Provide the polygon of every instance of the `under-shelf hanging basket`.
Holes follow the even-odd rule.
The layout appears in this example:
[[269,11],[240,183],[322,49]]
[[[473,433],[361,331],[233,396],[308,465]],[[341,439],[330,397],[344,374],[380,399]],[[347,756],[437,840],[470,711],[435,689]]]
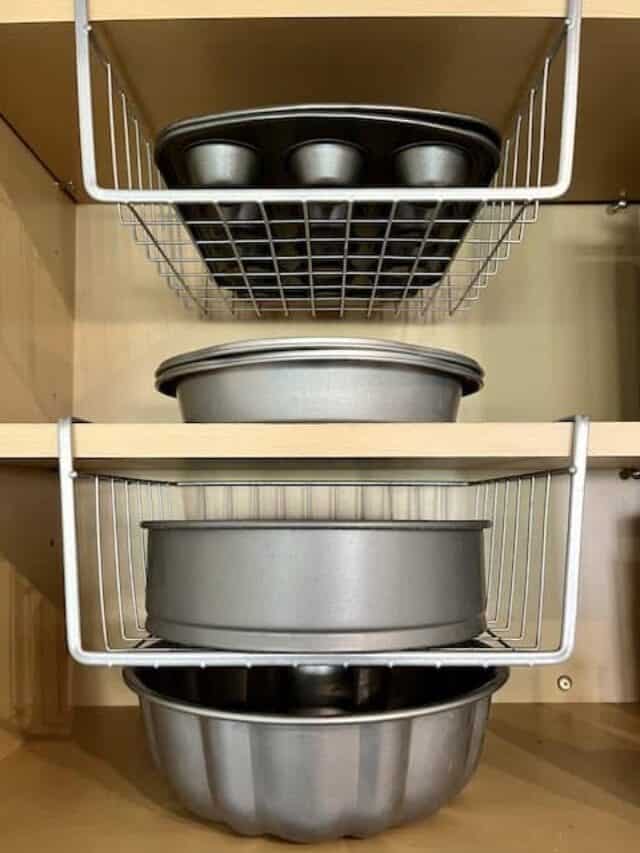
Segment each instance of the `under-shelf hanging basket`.
[[[171,288],[205,317],[260,318],[311,316],[329,319],[373,319],[405,317],[420,322],[453,315],[472,306],[537,217],[540,202],[561,197],[569,187],[573,164],[579,71],[581,0],[567,0],[567,12],[535,75],[525,87],[523,100],[506,126],[500,164],[492,185],[428,189],[407,187],[212,189],[168,189],[153,162],[153,140],[88,17],[87,0],[75,0],[78,96],[83,176],[87,194],[98,201],[118,204],[121,218]],[[556,163],[545,162],[551,113],[561,115]],[[354,232],[367,233],[367,256],[352,251]],[[229,265],[223,280],[212,272],[212,250]],[[247,243],[251,243],[250,262],[261,270],[258,283],[245,263]],[[563,54],[562,86],[552,85],[552,73]],[[398,256],[399,243],[406,244],[409,225],[413,244],[410,253]],[[236,210],[251,210],[250,217],[226,215],[236,204]],[[282,261],[294,247],[297,267]],[[106,153],[107,164],[97,164],[96,149]],[[99,184],[98,174],[110,173],[109,186]],[[253,231],[250,240],[243,237],[247,227]],[[329,227],[331,234],[315,239]]]
[[[203,479],[167,480],[158,475],[143,478],[75,469],[70,420],[59,425],[59,447],[67,632],[70,653],[80,663],[98,665],[242,665],[318,663],[404,665],[527,665],[560,663],[570,656],[575,638],[582,525],[589,426],[586,418],[574,418],[572,447],[565,465],[539,470],[476,474],[472,478],[355,480],[280,479],[224,480],[213,470]],[[217,651],[184,647],[177,649],[154,646],[146,627],[145,599],[148,531],[140,524],[151,519],[158,521],[241,520],[388,522],[402,520],[462,521],[485,518],[492,526],[484,532],[488,627],[480,645],[398,651],[298,653]]]

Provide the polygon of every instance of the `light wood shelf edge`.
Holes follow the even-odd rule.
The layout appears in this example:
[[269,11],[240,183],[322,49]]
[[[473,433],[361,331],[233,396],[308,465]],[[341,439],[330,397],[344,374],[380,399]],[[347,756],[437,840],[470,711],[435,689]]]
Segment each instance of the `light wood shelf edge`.
[[[172,0],[90,0],[90,17],[93,21],[218,18],[351,17],[416,17],[439,16],[500,17],[557,17],[563,14],[564,5],[562,0],[351,0],[345,3],[340,0],[252,0],[186,0],[179,4]],[[0,23],[26,23],[73,22],[73,0],[0,0]],[[635,0],[585,0],[583,13],[585,18],[640,18],[640,8]]]
[[[571,425],[566,423],[347,424],[76,424],[73,428],[74,454],[77,459],[116,460],[243,459],[352,458],[497,460],[516,459],[565,459],[570,449]],[[55,460],[57,456],[56,424],[0,424],[0,460]],[[611,462],[640,459],[640,422],[591,424],[589,457],[592,461]]]
[[599,422],[591,424],[589,444],[589,458],[595,460],[627,460],[631,461],[640,460],[640,422]]
[[11,423],[9,424],[0,424],[0,460],[50,460],[58,458],[56,423]]
[[509,458],[515,456],[565,457],[569,448],[570,426],[565,424],[368,424],[188,424],[143,425],[139,424],[107,425],[95,424],[74,426],[74,452],[78,459],[117,458],[123,454],[136,459],[171,459],[186,456],[193,459],[222,458],[228,459],[257,458],[263,459],[296,458],[434,458]]
[[[138,459],[221,458],[229,459],[254,458],[365,458],[494,459],[527,458],[564,459],[570,451],[571,425],[564,423],[489,423],[411,424],[79,424],[74,427],[74,450],[77,458],[98,459],[126,457]],[[640,423],[597,423],[591,425],[590,456],[598,460],[640,458]]]

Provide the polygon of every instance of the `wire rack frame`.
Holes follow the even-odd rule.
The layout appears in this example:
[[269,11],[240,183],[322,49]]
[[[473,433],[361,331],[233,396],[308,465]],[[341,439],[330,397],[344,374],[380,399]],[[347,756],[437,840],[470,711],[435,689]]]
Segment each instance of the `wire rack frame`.
[[[572,652],[576,627],[580,552],[588,441],[588,420],[577,416],[574,427],[571,455],[563,467],[468,480],[211,480],[187,481],[138,478],[76,471],[73,463],[71,423],[65,420],[59,426],[59,446],[67,636],[70,653],[80,663],[94,665],[243,665],[320,663],[402,665],[518,665],[557,664],[567,659]],[[142,520],[159,519],[320,519],[325,520],[490,519],[493,525],[485,537],[485,549],[488,629],[479,648],[459,647],[391,652],[304,654],[155,648],[145,627],[146,535],[140,526]]]
[[[87,193],[96,200],[118,203],[122,223],[129,227],[166,283],[187,305],[195,307],[204,317],[252,318],[309,314],[315,317],[357,319],[409,318],[424,323],[470,309],[537,217],[540,201],[561,196],[569,187],[573,163],[579,71],[581,0],[567,0],[566,16],[512,118],[503,144],[501,164],[490,187],[415,189],[405,187],[334,189],[168,189],[154,165],[152,137],[89,21],[87,0],[75,0],[78,96],[83,177]],[[553,182],[545,183],[551,67],[564,46],[564,62],[559,154]],[[109,160],[110,186],[99,184],[96,160],[92,59],[104,88],[107,115],[102,117]]]

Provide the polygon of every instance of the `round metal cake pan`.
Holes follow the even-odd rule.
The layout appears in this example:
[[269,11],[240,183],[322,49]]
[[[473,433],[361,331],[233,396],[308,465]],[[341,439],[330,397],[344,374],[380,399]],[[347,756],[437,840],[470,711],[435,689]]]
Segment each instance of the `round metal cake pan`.
[[147,626],[152,635],[184,645],[245,650],[312,652],[383,650],[445,645],[463,642],[480,635],[486,627],[483,533],[488,521],[349,522],[151,521],[142,523],[148,531]]
[[218,358],[234,357],[280,351],[296,351],[312,349],[326,349],[379,350],[383,352],[402,353],[428,358],[437,358],[467,367],[482,376],[483,372],[477,361],[470,357],[456,352],[432,347],[428,347],[391,340],[342,336],[332,337],[306,336],[304,337],[260,338],[223,343],[176,355],[162,362],[156,371],[156,375],[175,367],[190,363]]
[[311,349],[296,351],[278,351],[189,363],[158,372],[155,386],[163,393],[177,397],[184,420],[190,422],[451,422],[456,419],[461,397],[482,388],[482,374],[460,363],[448,359],[409,353],[359,349]]
[[[507,681],[508,671],[502,668],[436,668],[398,667],[380,673],[375,667],[350,667],[327,673],[323,685],[307,666],[295,675],[286,667],[223,668],[126,669],[124,681],[139,697],[150,749],[155,763],[185,807],[203,819],[219,822],[244,835],[268,834],[299,842],[322,841],[346,836],[367,837],[381,831],[432,814],[458,794],[472,777],[480,758],[492,694]],[[320,695],[331,705],[337,692],[351,713],[312,713]],[[312,705],[300,701],[300,686],[312,681]],[[362,683],[376,682],[374,693],[362,692]]]

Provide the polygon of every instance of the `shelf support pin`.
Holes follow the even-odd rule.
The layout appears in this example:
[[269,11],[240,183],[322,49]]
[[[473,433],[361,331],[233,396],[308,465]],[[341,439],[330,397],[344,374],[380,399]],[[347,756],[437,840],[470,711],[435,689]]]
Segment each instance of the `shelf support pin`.
[[607,206],[606,210],[609,215],[615,215],[620,212],[625,210],[628,208],[629,204],[627,197],[626,191],[622,190],[619,195],[618,199]]
[[640,480],[640,469],[636,468],[623,468],[619,473],[620,479],[625,480]]
[[568,692],[573,686],[573,682],[570,676],[566,675],[562,675],[558,677],[557,683],[558,689],[564,692]]

